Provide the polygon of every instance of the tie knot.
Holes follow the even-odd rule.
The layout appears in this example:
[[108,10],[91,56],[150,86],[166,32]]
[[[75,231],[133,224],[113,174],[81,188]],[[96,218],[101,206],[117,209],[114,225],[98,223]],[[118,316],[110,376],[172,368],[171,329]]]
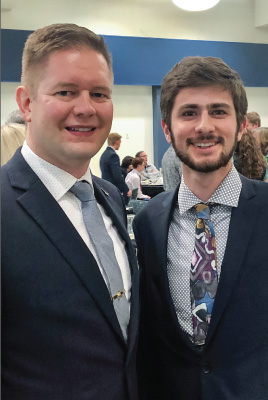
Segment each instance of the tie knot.
[[71,187],[70,192],[71,192],[82,202],[86,202],[94,199],[94,194],[92,186],[87,182],[85,181],[78,181]]
[[203,219],[210,220],[210,205],[211,207],[213,203],[203,204],[205,203],[199,203],[201,204],[197,204],[194,206],[196,211],[197,215],[198,218]]

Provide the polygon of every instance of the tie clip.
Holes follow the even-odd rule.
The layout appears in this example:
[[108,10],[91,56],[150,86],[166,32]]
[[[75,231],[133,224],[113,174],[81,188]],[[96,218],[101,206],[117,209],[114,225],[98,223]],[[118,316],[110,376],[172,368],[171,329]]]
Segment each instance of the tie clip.
[[109,193],[102,188],[101,187],[102,192],[107,196],[109,196]]
[[121,291],[118,291],[115,295],[111,297],[112,300],[119,299],[120,299],[125,292],[125,290]]

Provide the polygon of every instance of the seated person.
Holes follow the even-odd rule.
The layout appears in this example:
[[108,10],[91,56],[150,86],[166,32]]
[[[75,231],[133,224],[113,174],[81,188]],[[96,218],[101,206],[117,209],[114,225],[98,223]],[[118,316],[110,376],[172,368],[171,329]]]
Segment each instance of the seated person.
[[[132,194],[134,190],[134,194],[137,199],[150,199],[150,196],[144,195],[141,190],[141,172],[143,171],[144,167],[144,160],[141,158],[137,157],[132,160],[132,162],[133,170],[128,173],[126,177],[125,181],[128,187],[132,192]],[[136,195],[137,192],[137,197]]]
[[141,181],[150,180],[153,182],[157,181],[158,177],[159,179],[161,175],[160,171],[153,165],[147,163],[147,154],[143,151],[138,151],[140,152],[136,153],[135,157],[139,157],[143,159],[144,161],[144,169],[142,173],[141,174]]
[[129,172],[133,169],[132,162],[132,161],[134,157],[130,156],[125,156],[127,157],[124,157],[121,164],[121,168],[122,174],[124,176],[124,180],[125,178]]

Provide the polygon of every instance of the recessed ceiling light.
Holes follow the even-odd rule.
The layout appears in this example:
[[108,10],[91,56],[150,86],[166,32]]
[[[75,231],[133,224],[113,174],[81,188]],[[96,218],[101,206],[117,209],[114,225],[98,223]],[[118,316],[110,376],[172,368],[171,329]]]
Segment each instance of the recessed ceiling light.
[[209,9],[213,7],[217,4],[218,4],[220,0],[172,0],[174,4],[178,7],[188,11],[201,11]]

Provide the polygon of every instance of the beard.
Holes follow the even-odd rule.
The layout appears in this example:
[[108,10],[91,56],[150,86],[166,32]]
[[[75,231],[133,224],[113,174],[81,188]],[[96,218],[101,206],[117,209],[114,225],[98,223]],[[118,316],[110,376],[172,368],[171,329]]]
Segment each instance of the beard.
[[[235,139],[232,147],[228,153],[221,152],[219,159],[213,162],[209,161],[195,162],[190,155],[185,152],[181,151],[176,147],[174,133],[170,129],[170,135],[172,144],[174,149],[177,156],[180,160],[182,162],[190,168],[195,171],[205,173],[213,172],[221,168],[226,166],[232,157],[237,145],[237,140],[239,129],[237,128],[235,135]],[[198,141],[202,142],[204,140],[214,141],[218,143],[224,143],[223,138],[219,137],[217,138],[213,135],[208,135],[204,136],[200,136]],[[193,145],[191,139],[186,139],[186,145],[188,146]]]

